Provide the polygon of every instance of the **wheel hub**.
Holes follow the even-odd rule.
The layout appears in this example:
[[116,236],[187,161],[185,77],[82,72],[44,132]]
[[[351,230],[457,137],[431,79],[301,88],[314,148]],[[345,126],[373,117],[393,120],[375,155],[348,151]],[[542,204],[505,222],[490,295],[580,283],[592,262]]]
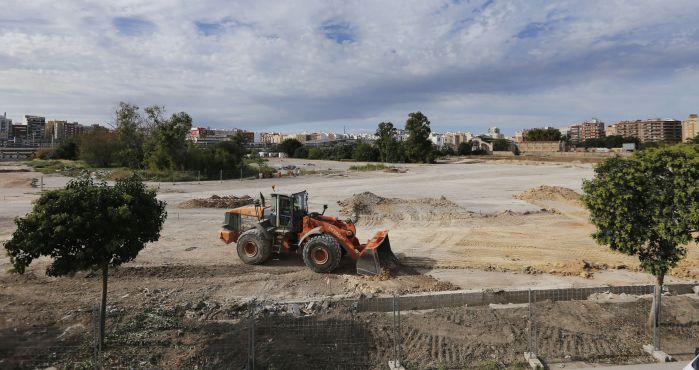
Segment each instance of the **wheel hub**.
[[319,265],[322,265],[328,262],[329,258],[329,254],[325,249],[320,247],[317,247],[312,250],[311,255],[313,262]]
[[254,242],[250,241],[248,241],[244,246],[243,248],[246,255],[246,256],[250,257],[254,257],[258,254],[258,250],[257,246]]

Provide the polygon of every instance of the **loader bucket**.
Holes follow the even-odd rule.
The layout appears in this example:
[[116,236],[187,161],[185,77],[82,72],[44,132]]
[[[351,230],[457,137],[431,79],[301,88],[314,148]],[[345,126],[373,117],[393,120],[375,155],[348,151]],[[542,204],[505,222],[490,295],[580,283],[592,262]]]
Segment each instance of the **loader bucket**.
[[388,236],[387,231],[380,231],[371,239],[366,243],[356,263],[357,273],[363,275],[377,275],[381,273],[382,269],[395,270],[398,268],[399,264],[397,257],[393,254]]

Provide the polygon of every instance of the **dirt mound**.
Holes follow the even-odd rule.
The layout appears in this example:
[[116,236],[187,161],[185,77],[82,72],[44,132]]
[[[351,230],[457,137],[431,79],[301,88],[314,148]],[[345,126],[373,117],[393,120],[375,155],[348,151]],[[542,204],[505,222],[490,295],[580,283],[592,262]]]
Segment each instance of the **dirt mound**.
[[545,201],[550,201],[579,202],[581,195],[573,190],[565,187],[543,185],[535,188],[532,188],[526,191],[512,196],[516,199],[523,200],[530,202]]
[[450,221],[474,217],[472,213],[443,197],[438,198],[405,199],[397,198],[385,198],[370,192],[364,192],[338,202],[341,208],[339,213],[349,216],[356,222],[361,221],[369,223],[377,223],[385,221]]
[[407,168],[400,168],[394,167],[384,168],[383,172],[392,173],[405,173],[408,171]]
[[178,208],[183,208],[187,209],[194,208],[235,208],[247,205],[253,204],[254,200],[252,197],[245,195],[240,197],[232,196],[223,196],[213,195],[209,198],[193,199],[182,202],[178,206]]

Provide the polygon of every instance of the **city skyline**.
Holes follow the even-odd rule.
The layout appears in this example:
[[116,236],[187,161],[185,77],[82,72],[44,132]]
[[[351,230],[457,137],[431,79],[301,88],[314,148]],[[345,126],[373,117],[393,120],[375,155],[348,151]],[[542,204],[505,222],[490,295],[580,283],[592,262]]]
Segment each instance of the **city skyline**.
[[430,118],[436,131],[482,131],[496,125],[509,135],[526,127],[563,126],[597,117],[609,124],[623,120],[657,117],[683,119],[698,110],[696,102],[699,62],[699,27],[691,16],[699,11],[699,4],[691,1],[655,2],[512,2],[486,1],[424,3],[332,4],[303,2],[294,4],[203,2],[174,5],[170,2],[85,4],[73,1],[13,5],[0,21],[0,63],[1,109],[18,123],[26,113],[86,123],[109,122],[119,100],[141,105],[164,105],[169,112],[187,111],[197,123],[214,127],[238,127],[256,131],[372,130],[379,121],[391,121],[401,128],[409,112],[420,110]]

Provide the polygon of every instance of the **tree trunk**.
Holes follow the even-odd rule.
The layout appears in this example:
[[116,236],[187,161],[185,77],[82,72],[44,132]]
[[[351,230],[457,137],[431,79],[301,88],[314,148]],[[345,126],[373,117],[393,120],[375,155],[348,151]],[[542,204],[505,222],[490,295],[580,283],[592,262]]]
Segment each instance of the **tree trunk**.
[[[660,306],[662,291],[662,287],[664,283],[664,274],[659,274],[661,275],[656,276],[656,282],[654,294],[652,304],[651,310],[648,319],[647,324],[648,328],[653,331],[658,329],[660,321]],[[654,345],[657,343],[653,343]]]
[[100,325],[99,329],[100,333],[100,343],[99,341],[100,349],[104,347],[105,328],[106,314],[107,291],[108,271],[108,265],[109,264],[105,263],[102,268],[102,291],[100,311]]

